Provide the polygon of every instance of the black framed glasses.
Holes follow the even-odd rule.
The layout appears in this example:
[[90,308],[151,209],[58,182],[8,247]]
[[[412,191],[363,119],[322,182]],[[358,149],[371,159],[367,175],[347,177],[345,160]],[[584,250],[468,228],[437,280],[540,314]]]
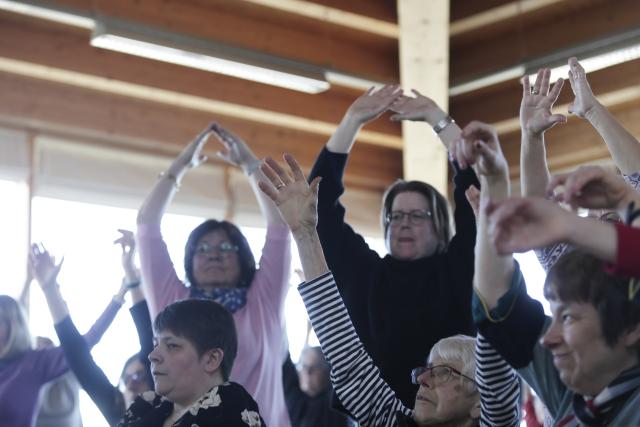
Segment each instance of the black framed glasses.
[[195,247],[195,254],[207,255],[216,252],[224,256],[234,252],[238,252],[239,247],[228,242],[223,242],[217,245],[212,245],[206,242],[203,242]]
[[455,368],[445,365],[436,365],[438,366],[419,367],[412,370],[411,375],[412,383],[418,385],[422,384],[418,380],[419,377],[425,373],[427,373],[433,385],[440,385],[449,381],[454,373],[459,376],[477,385],[474,379],[463,374]]
[[387,224],[395,225],[399,225],[403,222],[405,217],[408,217],[409,222],[413,225],[420,225],[424,223],[427,219],[431,218],[432,214],[429,210],[413,210],[408,212],[400,211],[394,211],[390,212],[386,215],[385,220]]

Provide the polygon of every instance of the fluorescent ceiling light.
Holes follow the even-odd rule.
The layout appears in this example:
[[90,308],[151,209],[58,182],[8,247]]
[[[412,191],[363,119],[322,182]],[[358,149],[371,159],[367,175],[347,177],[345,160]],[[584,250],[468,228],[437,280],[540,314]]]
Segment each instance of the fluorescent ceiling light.
[[336,71],[329,70],[325,72],[325,78],[330,84],[334,84],[338,86],[346,87],[359,90],[361,91],[365,91],[372,87],[380,87],[385,84],[380,82],[370,80]]
[[118,27],[103,20],[97,23],[91,42],[93,46],[147,58],[226,75],[234,77],[313,94],[323,92],[330,88],[330,84],[325,80],[323,70],[282,58],[217,43],[208,40],[195,38],[172,33],[167,33],[138,25],[131,25],[127,28]]
[[[622,48],[590,57],[582,58],[578,57],[580,63],[587,73],[599,70],[640,58],[640,44]],[[551,69],[551,74],[550,81],[553,82],[560,78],[568,78],[568,74],[569,68],[568,64],[565,64]],[[537,73],[529,75],[530,81],[534,83]]]
[[32,16],[41,19],[49,20],[67,25],[89,29],[93,29],[95,25],[95,20],[77,11],[70,9],[62,8],[58,6],[51,6],[41,2],[20,1],[4,0],[0,0],[0,9],[14,13]]
[[456,96],[486,87],[521,77],[525,74],[525,68],[522,64],[518,66],[503,70],[460,84],[450,87],[449,92],[449,96]]

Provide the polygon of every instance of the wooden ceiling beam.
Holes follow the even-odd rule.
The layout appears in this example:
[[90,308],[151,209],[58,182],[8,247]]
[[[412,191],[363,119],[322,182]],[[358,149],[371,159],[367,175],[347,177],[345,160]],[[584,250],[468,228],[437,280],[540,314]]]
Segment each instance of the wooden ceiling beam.
[[[331,135],[342,115],[354,98],[354,94],[335,90],[316,95],[310,95],[222,76],[192,69],[98,49],[91,47],[86,34],[55,25],[43,26],[28,19],[16,20],[4,19],[0,13],[0,45],[1,69],[16,74],[74,85],[94,90],[118,94],[144,100],[186,107],[214,114],[219,114],[318,134],[325,138]],[[363,142],[401,149],[400,125],[386,120],[378,120],[362,132],[361,138]]]
[[506,21],[520,18],[524,15],[539,11],[546,8],[557,7],[570,0],[519,0],[488,9],[470,16],[451,22],[450,29],[450,35],[452,38],[483,29],[498,24],[502,24]]
[[498,32],[487,30],[487,36],[475,34],[463,43],[458,43],[452,38],[451,53],[451,79],[453,83],[467,80],[522,63],[532,59],[542,57],[556,51],[585,43],[609,34],[635,28],[640,20],[640,10],[636,0],[619,0],[614,2],[603,1],[567,2],[567,7],[555,11],[553,17],[544,19],[534,16],[525,15],[517,19],[517,25]]
[[333,25],[342,26],[354,30],[372,34],[373,35],[397,40],[399,33],[398,25],[394,22],[379,19],[368,16],[363,13],[356,13],[339,8],[323,5],[316,2],[303,0],[242,0],[248,3],[259,6],[272,8],[281,12],[298,15],[324,22]]
[[[207,113],[177,106],[169,106],[112,94],[96,92],[79,87],[42,80],[37,80],[0,72],[0,121],[14,126],[82,138],[86,137],[91,143],[100,143],[173,154],[178,152],[201,129],[212,119]],[[220,122],[247,140],[259,157],[269,156],[278,157],[284,152],[289,152],[298,158],[305,169],[310,167],[326,140],[316,134],[231,118],[220,118]],[[357,143],[345,178],[347,182],[358,187],[380,191],[402,175],[402,153],[397,150]],[[215,159],[215,153],[220,148],[214,143],[208,145],[206,150],[210,158]]]

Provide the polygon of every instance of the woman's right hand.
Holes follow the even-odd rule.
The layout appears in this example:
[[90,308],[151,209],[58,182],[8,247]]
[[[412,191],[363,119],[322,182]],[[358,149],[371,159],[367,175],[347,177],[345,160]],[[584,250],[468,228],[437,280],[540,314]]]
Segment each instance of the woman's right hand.
[[288,164],[291,174],[283,168],[274,160],[268,157],[260,168],[269,180],[270,184],[260,181],[258,184],[260,188],[274,203],[293,234],[314,232],[317,224],[317,202],[318,188],[321,177],[316,177],[309,185],[303,172],[293,156],[285,153],[284,160]]
[[202,155],[202,149],[216,126],[216,123],[211,123],[208,127],[203,130],[178,156],[171,165],[170,172],[176,176],[176,177],[180,175],[187,169],[195,168],[207,160],[207,156]]
[[45,291],[53,287],[57,286],[57,277],[62,265],[64,258],[57,264],[55,262],[55,258],[46,250],[42,244],[32,244],[29,259],[29,261],[35,277],[42,289]]

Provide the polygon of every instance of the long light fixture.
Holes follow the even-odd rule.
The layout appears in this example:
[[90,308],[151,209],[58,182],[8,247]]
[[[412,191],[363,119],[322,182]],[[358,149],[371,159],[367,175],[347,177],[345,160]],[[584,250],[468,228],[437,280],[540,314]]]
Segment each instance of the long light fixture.
[[568,59],[573,56],[577,57],[587,73],[599,70],[640,58],[640,29],[634,29],[594,40],[590,42],[557,51],[551,54],[505,69],[452,86],[449,92],[450,96],[456,96],[486,87],[522,77],[528,75],[533,83],[539,68],[551,68],[551,74],[550,81],[554,81],[561,77],[567,79],[569,67],[567,63]]
[[25,0],[20,1],[10,0],[0,0],[0,9],[14,13],[26,15],[72,26],[89,29],[93,29],[95,23],[93,19],[85,14],[75,9],[62,7],[57,5],[52,5],[46,2]]
[[[577,57],[580,63],[587,73],[596,71],[640,58],[640,44],[635,45],[618,49],[595,56],[583,58]],[[559,78],[568,78],[569,64],[564,64],[551,69],[550,81],[554,82]],[[532,72],[529,76],[531,81],[533,82],[537,74]]]
[[189,67],[294,90],[315,94],[329,89],[330,85],[325,79],[323,69],[279,57],[207,40],[159,30],[119,20],[113,20],[98,17],[91,41],[92,46]]

